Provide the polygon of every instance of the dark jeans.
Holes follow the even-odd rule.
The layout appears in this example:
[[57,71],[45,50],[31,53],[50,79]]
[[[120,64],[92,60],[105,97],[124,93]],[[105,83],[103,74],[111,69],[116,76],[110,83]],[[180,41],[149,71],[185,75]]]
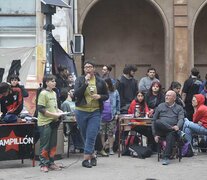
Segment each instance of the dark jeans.
[[193,117],[194,110],[191,102],[190,103],[186,103],[185,109],[186,113],[186,116],[189,121],[192,121]]
[[173,147],[174,147],[177,135],[177,132],[173,130],[171,126],[168,124],[162,121],[158,120],[157,119],[154,123],[156,135],[161,136],[159,137],[164,137],[166,140],[166,147],[164,151],[164,158],[170,158],[170,157],[172,153]]

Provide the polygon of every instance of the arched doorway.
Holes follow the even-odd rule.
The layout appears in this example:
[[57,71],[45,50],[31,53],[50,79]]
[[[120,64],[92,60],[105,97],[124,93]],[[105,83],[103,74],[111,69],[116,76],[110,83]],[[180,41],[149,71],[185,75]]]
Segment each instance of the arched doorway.
[[194,66],[198,68],[200,72],[201,78],[204,79],[205,75],[207,72],[207,40],[206,42],[207,36],[207,2],[205,2],[205,4],[199,12],[199,13],[196,19],[194,29]]
[[122,0],[105,0],[103,1],[99,1],[90,9],[85,18],[82,27],[82,33],[85,38],[85,59],[93,59],[100,67],[104,64],[112,64],[114,68],[113,73],[114,77],[118,77],[122,74],[122,70],[125,64],[136,64],[138,68],[138,72],[136,76],[138,80],[146,74],[147,67],[155,67],[159,74],[162,84],[165,85],[165,61],[166,57],[165,52],[165,31],[162,19],[157,10],[152,4],[146,1],[142,1],[132,0],[128,1]]

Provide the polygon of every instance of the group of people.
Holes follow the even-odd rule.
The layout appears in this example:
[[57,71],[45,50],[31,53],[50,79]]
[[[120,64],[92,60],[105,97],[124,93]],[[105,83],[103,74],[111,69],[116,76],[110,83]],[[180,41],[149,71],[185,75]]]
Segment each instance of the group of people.
[[[100,151],[104,155],[108,155],[105,151],[106,145],[109,145],[109,155],[114,155],[113,147],[116,131],[118,114],[133,114],[139,117],[143,117],[147,116],[152,118],[152,127],[146,126],[136,126],[131,129],[147,137],[147,146],[153,151],[157,152],[157,144],[163,135],[166,139],[166,146],[163,159],[163,165],[169,164],[169,160],[177,137],[184,137],[191,143],[193,133],[207,135],[207,106],[205,105],[207,97],[207,82],[199,80],[199,72],[195,67],[191,71],[191,76],[185,82],[181,93],[181,84],[175,81],[171,83],[170,88],[164,93],[160,82],[159,77],[154,68],[149,68],[145,77],[141,78],[138,84],[134,77],[137,70],[135,65],[126,65],[120,78],[116,79],[111,78],[110,74],[112,67],[104,64],[102,71],[102,76],[96,73],[94,62],[86,61],[84,64],[84,74],[78,77],[74,80],[73,75],[69,73],[67,68],[63,66],[58,67],[59,74],[55,77],[54,75],[46,75],[43,79],[43,87],[39,93],[37,99],[38,125],[40,134],[40,161],[41,171],[46,172],[50,170],[60,170],[62,166],[59,166],[54,163],[57,141],[57,130],[60,119],[64,117],[65,111],[74,113],[77,123],[77,133],[73,136],[74,145],[83,151],[84,155],[82,163],[83,167],[90,168],[97,165],[97,161],[95,149],[98,140],[102,147]],[[23,86],[17,85],[12,85],[14,80],[19,82],[19,78],[11,79],[9,84],[4,82],[0,83],[0,99],[2,115],[2,120],[9,123],[12,118],[14,122],[18,120],[18,114],[21,112],[23,104],[23,97],[29,96]],[[70,127],[65,127],[65,134]],[[135,118],[130,121],[137,121]]]

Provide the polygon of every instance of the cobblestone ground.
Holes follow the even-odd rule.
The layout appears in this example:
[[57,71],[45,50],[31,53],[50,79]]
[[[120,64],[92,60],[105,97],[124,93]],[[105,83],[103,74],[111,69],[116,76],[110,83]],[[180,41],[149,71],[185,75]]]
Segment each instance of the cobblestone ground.
[[32,168],[32,162],[26,159],[23,165],[20,160],[10,161],[0,161],[0,180],[47,180],[45,179],[54,180],[105,180],[109,179],[114,180],[143,180],[147,179],[166,180],[193,180],[197,179],[202,180],[206,180],[207,175],[206,171],[207,167],[207,153],[199,153],[198,155],[191,158],[183,158],[181,162],[176,159],[171,161],[171,164],[167,166],[163,166],[161,162],[157,162],[157,155],[153,155],[152,157],[145,159],[141,159],[133,158],[125,156],[118,158],[117,154],[109,157],[98,157],[98,166],[89,169],[81,167],[82,154],[70,154],[70,158],[64,157],[60,160],[55,161],[58,165],[62,163],[65,167],[62,171],[51,171],[47,173],[40,172],[40,169],[38,165],[38,161],[36,161],[36,166]]

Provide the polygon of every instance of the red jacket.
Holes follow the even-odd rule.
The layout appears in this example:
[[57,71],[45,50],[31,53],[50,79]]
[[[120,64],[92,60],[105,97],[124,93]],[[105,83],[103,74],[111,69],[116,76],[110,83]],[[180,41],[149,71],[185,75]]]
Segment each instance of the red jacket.
[[198,123],[198,121],[202,122],[202,126],[206,128],[207,128],[207,106],[204,105],[205,99],[205,97],[201,94],[197,94],[193,96],[196,98],[196,99],[198,103],[197,108],[196,106],[196,111],[193,115],[193,121],[194,123]]
[[[139,103],[134,100],[133,100],[130,105],[128,110],[128,114],[134,114],[135,107],[137,103],[139,104],[141,103]],[[145,104],[144,113],[149,113],[149,109],[146,103]],[[132,119],[131,122],[136,122],[139,120]],[[139,108],[140,112],[144,111],[141,109],[141,105],[139,106],[140,110]]]

